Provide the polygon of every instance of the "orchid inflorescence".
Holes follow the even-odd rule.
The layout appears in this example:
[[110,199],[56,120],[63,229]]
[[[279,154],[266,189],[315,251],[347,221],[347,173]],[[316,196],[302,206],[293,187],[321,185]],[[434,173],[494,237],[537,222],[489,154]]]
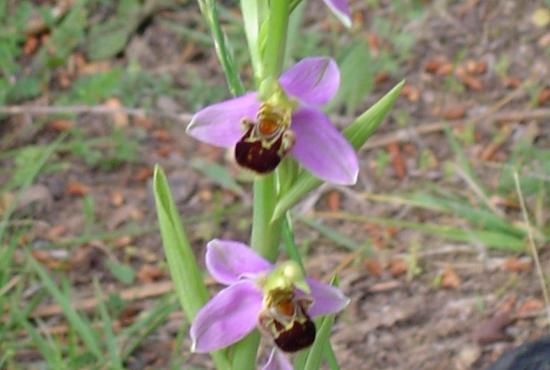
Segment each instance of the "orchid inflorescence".
[[[215,239],[206,244],[205,267],[214,279],[225,287],[210,299],[196,260],[183,228],[163,172],[157,167],[154,183],[155,198],[164,248],[180,302],[191,324],[190,332],[192,352],[211,354],[217,368],[223,370],[246,370],[255,368],[260,332],[271,351],[261,370],[318,369],[326,349],[334,355],[328,341],[333,315],[344,309],[350,301],[339,288],[306,276],[303,263],[293,239],[289,210],[298,200],[324,181],[341,185],[354,185],[357,180],[359,168],[356,152],[378,126],[398,95],[401,83],[341,133],[321,109],[337,94],[340,83],[340,72],[334,59],[322,56],[304,58],[282,73],[282,67],[289,16],[301,0],[240,0],[257,90],[203,108],[194,115],[186,130],[190,136],[209,144],[230,149],[235,162],[242,168],[255,174],[251,246],[236,241]],[[229,75],[234,69],[217,19],[214,0],[198,0],[212,30],[217,52],[232,92],[242,91],[238,75]],[[346,0],[323,0],[345,26],[351,26],[351,14]],[[285,246],[291,259],[277,263],[282,231],[286,230]],[[294,365],[290,360],[296,352]]]

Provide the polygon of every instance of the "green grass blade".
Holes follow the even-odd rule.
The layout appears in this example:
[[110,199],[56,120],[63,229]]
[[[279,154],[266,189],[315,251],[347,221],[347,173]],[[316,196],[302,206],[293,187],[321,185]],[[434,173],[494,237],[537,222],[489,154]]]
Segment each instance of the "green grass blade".
[[228,45],[228,41],[221,28],[216,5],[215,0],[199,0],[198,2],[202,13],[206,20],[211,31],[214,42],[217,55],[227,80],[228,85],[231,92],[234,96],[242,95],[245,90],[237,70],[233,56]]
[[428,209],[434,209],[436,205],[439,211],[446,213],[454,214],[467,220],[478,228],[495,230],[521,238],[526,237],[526,232],[515,226],[507,220],[496,215],[492,212],[485,209],[475,208],[469,204],[466,200],[457,200],[445,199],[424,193],[418,193],[411,196],[404,197],[413,201],[413,205]]
[[58,370],[66,369],[62,356],[60,348],[52,341],[45,338],[29,323],[16,307],[12,307],[11,314],[14,315],[17,321],[31,338],[36,347],[44,357],[50,369],[60,369]]
[[330,342],[331,341],[327,341],[325,345],[326,349],[324,353],[326,361],[328,365],[331,370],[340,370],[334,351]]
[[323,234],[324,236],[345,248],[351,250],[357,250],[360,246],[360,244],[351,239],[332,228],[325,225],[319,221],[308,218],[302,216],[298,216],[299,221],[300,221]]
[[194,159],[190,162],[192,168],[200,172],[209,178],[214,182],[219,185],[237,194],[242,196],[244,194],[244,190],[234,178],[235,177],[231,176],[226,167],[219,165],[220,164],[209,162],[198,158]]
[[208,293],[191,246],[188,241],[182,226],[181,219],[175,206],[167,180],[161,168],[156,166],[154,176],[154,193],[159,224],[164,248],[172,279],[175,285],[177,295],[188,319],[192,320],[200,309],[208,301]]
[[445,129],[445,133],[449,142],[451,150],[452,150],[461,168],[473,179],[475,179],[476,184],[479,184],[475,176],[475,172],[473,168],[469,162],[466,155],[457,139],[448,126]]
[[[506,250],[514,252],[521,252],[525,250],[525,240],[522,238],[518,238],[508,234],[496,231],[490,231],[474,229],[469,230],[460,227],[456,227],[421,223],[417,223],[408,221],[375,217],[370,217],[345,213],[338,213],[336,218],[350,221],[378,223],[382,225],[417,230],[429,234],[438,236],[457,241],[475,244],[482,244],[490,248],[495,249]],[[329,218],[335,215],[328,215]]]
[[[181,305],[189,321],[192,321],[196,314],[208,300],[208,293],[197,264],[193,251],[184,231],[181,220],[175,204],[165,175],[160,166],[155,166],[153,185],[157,214],[163,245],[171,276]],[[219,369],[231,369],[224,352],[220,351],[211,354]]]
[[288,212],[283,223],[282,230],[282,235],[283,245],[288,256],[300,266],[305,276],[306,274],[305,268],[297,246],[294,239],[294,233],[292,227],[292,223]]
[[325,350],[327,349],[327,345],[330,345],[329,339],[331,331],[332,326],[334,322],[335,316],[333,315],[328,315],[323,318],[320,327],[316,335],[315,341],[311,347],[305,363],[304,370],[316,370],[320,369]]
[[373,218],[369,221],[390,226],[402,227],[411,229],[415,229],[426,233],[439,236],[457,241],[475,244],[482,244],[492,249],[497,249],[515,252],[522,252],[525,248],[525,241],[508,234],[496,231],[490,231],[473,229],[469,230],[457,227],[444,226],[438,225],[422,224],[398,220],[380,219]]
[[509,221],[486,209],[476,208],[469,204],[467,200],[455,196],[451,193],[445,194],[441,197],[430,194],[423,191],[417,193],[406,195],[364,194],[364,197],[372,201],[383,202],[398,205],[404,205],[426,209],[443,213],[456,215],[468,221],[474,226],[479,229],[487,229],[493,231],[511,235],[517,238],[525,238],[527,234],[526,231],[514,225]]
[[[339,368],[330,340],[331,329],[335,318],[334,314],[314,319],[317,330],[315,342],[311,347],[298,353],[295,357],[293,364],[295,370],[314,369],[319,369],[320,367],[323,356],[323,354],[329,366],[333,370],[339,370]],[[339,284],[339,280],[337,276],[334,276],[331,282],[332,285],[336,286]]]
[[117,370],[123,369],[123,364],[118,347],[116,335],[113,331],[113,322],[111,316],[109,315],[107,307],[105,303],[104,295],[97,279],[93,280],[96,298],[98,303],[98,307],[103,326],[103,331],[105,338],[105,344],[107,348],[110,360],[108,364],[110,369]]
[[[391,90],[375,104],[360,116],[342,132],[354,148],[358,151],[361,147],[376,130],[397,99],[404,84],[403,80]],[[304,171],[299,176],[294,184],[277,202],[273,215],[272,220],[278,219],[288,210],[308,193],[323,183],[321,180],[313,176],[311,173]]]
[[47,271],[33,258],[29,256],[30,265],[40,278],[45,287],[52,296],[56,302],[62,309],[64,314],[71,325],[78,334],[87,348],[99,361],[103,361],[103,357],[97,337],[90,323],[73,308],[71,304],[71,299],[61,291],[50,277]]
[[173,302],[173,300],[161,299],[153,308],[143,315],[140,315],[139,319],[123,330],[119,337],[122,338],[124,343],[122,353],[122,359],[125,361],[142,342],[148,335],[166,321],[168,317],[177,307],[177,303]]

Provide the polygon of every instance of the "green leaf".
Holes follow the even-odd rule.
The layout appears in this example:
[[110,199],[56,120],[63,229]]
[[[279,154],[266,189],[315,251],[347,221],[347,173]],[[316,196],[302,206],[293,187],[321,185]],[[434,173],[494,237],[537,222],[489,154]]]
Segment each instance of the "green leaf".
[[[342,132],[356,151],[360,148],[377,129],[397,99],[405,81],[402,81],[391,90],[374,105],[360,116],[350,125]],[[272,222],[280,217],[295,204],[303,198],[308,193],[322,184],[322,180],[318,179],[310,173],[304,171],[297,179],[293,186],[279,199],[275,207],[272,218]]]
[[327,344],[330,345],[329,338],[331,333],[331,329],[334,322],[335,316],[333,315],[326,315],[323,319],[319,329],[316,335],[316,339],[311,348],[307,357],[305,365],[304,370],[316,370],[320,369],[322,360],[325,352],[327,348]]
[[174,203],[170,189],[166,178],[161,168],[156,165],[154,175],[154,189],[155,201],[159,225],[164,249],[172,278],[173,279],[178,297],[187,317],[191,321],[199,310],[208,301],[208,293],[192,249],[183,229],[181,219]]
[[299,264],[301,268],[304,275],[306,275],[305,267],[299,252],[298,247],[295,242],[290,213],[287,213],[285,218],[283,222],[282,233],[283,245],[287,254],[290,258],[292,260]]
[[[189,321],[192,321],[197,313],[208,300],[208,292],[204,283],[192,249],[184,231],[181,220],[172,196],[166,177],[162,169],[157,165],[154,172],[153,185],[157,215],[164,249],[170,272],[180,303]],[[218,351],[211,354],[219,369],[231,369],[224,351]]]
[[[331,370],[339,370],[339,368],[330,340],[331,329],[335,318],[335,314],[315,319],[315,321],[317,332],[315,341],[309,349],[299,352],[294,359],[294,370],[314,369],[317,370],[320,368],[323,357],[327,362]],[[331,282],[332,286],[338,286],[339,280],[337,276],[334,276]]]
[[87,45],[87,55],[90,60],[96,60],[110,58],[116,55],[124,49],[133,30],[133,27],[129,27],[128,20],[115,19],[105,23],[100,23],[93,27],[89,35]]
[[332,346],[328,340],[325,345],[326,349],[324,353],[327,364],[331,370],[340,370],[340,368]]
[[125,284],[132,284],[135,278],[135,272],[131,266],[124,264],[118,262],[113,260],[107,260],[106,264],[108,268],[115,278],[116,278],[120,281]]

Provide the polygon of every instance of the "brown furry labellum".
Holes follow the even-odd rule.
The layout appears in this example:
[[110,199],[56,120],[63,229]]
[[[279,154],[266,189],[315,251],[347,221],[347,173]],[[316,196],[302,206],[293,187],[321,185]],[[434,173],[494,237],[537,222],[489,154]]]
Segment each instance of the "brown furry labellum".
[[259,320],[260,326],[264,331],[272,337],[278,348],[285,352],[295,352],[307,348],[314,342],[316,334],[316,327],[307,313],[307,309],[311,304],[311,300],[305,297],[298,297],[292,292],[280,289],[277,289],[270,293],[263,311],[261,312]]
[[289,121],[284,114],[278,111],[272,106],[267,104],[263,104],[258,113],[256,121],[247,120],[243,120],[243,125],[246,132],[236,145],[235,150],[235,157],[238,164],[259,174],[266,174],[272,172],[289,152],[295,141],[294,134],[289,128]]

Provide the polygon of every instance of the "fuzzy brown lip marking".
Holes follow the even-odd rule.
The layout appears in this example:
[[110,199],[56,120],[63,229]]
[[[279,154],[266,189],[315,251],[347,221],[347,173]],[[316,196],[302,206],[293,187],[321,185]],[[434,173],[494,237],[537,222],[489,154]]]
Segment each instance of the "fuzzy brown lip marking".
[[239,165],[261,174],[266,174],[272,171],[277,167],[285,153],[281,153],[281,149],[283,138],[282,133],[276,140],[272,142],[270,146],[264,146],[261,139],[254,138],[254,133],[255,127],[251,126],[247,131],[241,140],[237,144],[235,148],[235,157]]
[[306,318],[303,322],[298,321],[294,321],[292,325],[289,329],[281,331],[278,336],[274,340],[275,344],[284,352],[296,352],[306,348],[312,345],[315,339],[316,333],[316,329],[314,324],[308,316]]
[[278,348],[285,352],[296,352],[306,348],[312,345],[316,336],[316,329],[314,324],[307,312],[307,308],[310,306],[311,302],[308,298],[295,296],[294,292],[283,290],[275,290],[270,293],[267,306],[260,315],[259,322],[261,328],[272,337]]
[[276,168],[292,147],[294,142],[294,136],[281,114],[268,105],[264,105],[259,111],[257,121],[244,120],[245,133],[235,146],[235,158],[238,164],[259,174],[266,174],[271,172]]

